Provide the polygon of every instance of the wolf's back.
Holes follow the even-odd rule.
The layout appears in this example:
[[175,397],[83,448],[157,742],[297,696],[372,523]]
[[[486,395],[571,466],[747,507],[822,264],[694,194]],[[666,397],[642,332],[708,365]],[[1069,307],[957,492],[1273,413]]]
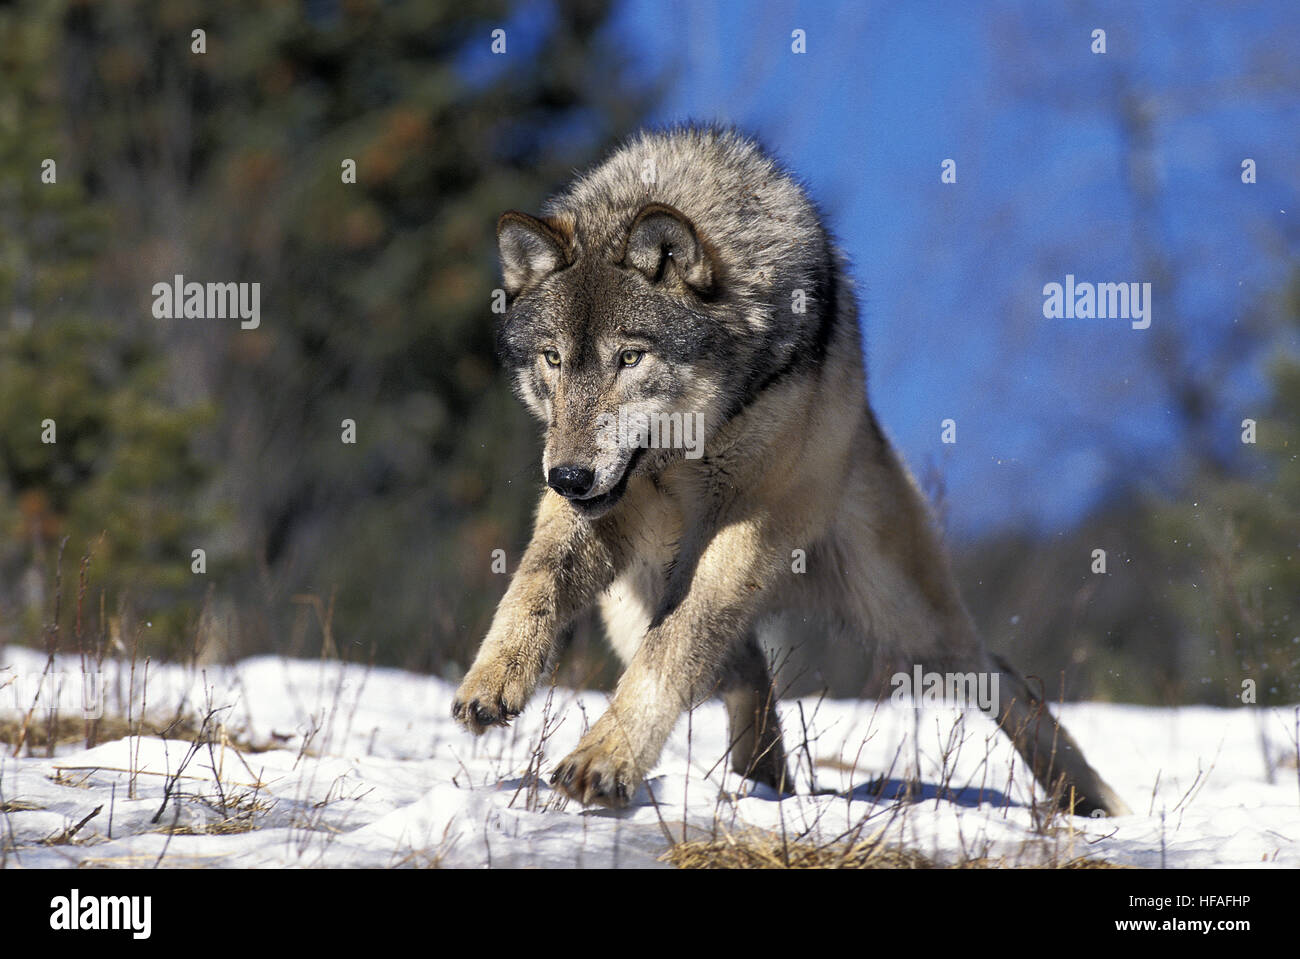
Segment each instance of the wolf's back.
[[637,212],[649,203],[665,203],[688,216],[723,268],[727,297],[746,301],[753,307],[772,303],[789,308],[791,291],[800,290],[811,299],[824,287],[835,258],[819,216],[801,184],[755,141],[725,127],[692,126],[638,133],[549,202],[547,214],[572,221],[582,242],[616,250]]

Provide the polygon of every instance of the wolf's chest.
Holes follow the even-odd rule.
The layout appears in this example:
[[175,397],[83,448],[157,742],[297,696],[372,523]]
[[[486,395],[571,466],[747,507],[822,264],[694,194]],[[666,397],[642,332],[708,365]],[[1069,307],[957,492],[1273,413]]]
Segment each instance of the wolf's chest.
[[621,659],[627,662],[635,652],[665,594],[668,571],[676,555],[681,539],[681,520],[667,499],[656,496],[640,499],[637,505],[641,507],[638,521],[625,527],[626,543],[630,549],[626,564],[618,576],[601,597],[599,603],[608,638]]

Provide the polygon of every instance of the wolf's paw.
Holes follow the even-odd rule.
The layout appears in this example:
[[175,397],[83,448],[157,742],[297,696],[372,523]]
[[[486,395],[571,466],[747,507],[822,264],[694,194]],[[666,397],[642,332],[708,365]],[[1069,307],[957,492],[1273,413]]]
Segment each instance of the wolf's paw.
[[630,756],[621,755],[621,751],[609,748],[606,740],[598,740],[588,745],[580,744],[578,748],[558,764],[551,778],[551,784],[569,797],[589,806],[598,804],[612,808],[622,808],[627,806],[641,779]]
[[1061,806],[1065,811],[1077,816],[1085,816],[1093,818],[1103,818],[1132,815],[1132,811],[1122,799],[1106,784],[1098,782],[1090,795],[1076,797],[1072,809],[1069,791],[1062,797]]
[[522,671],[508,663],[490,663],[483,666],[475,665],[465,677],[454,698],[452,709],[452,716],[473,733],[480,734],[492,726],[505,726],[521,713],[532,691],[533,683]]

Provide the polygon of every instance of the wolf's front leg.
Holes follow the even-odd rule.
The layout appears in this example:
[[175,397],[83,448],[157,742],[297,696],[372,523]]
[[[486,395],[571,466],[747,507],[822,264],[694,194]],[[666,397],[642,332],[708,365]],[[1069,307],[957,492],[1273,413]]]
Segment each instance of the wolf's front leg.
[[616,568],[613,556],[593,526],[578,518],[571,507],[559,496],[548,490],[544,493],[532,539],[494,617],[490,630],[455,696],[451,714],[476,735],[495,725],[505,725],[522,711],[548,665],[558,632],[586,607],[612,581]]
[[669,596],[680,595],[681,600],[660,610],[620,680],[609,707],[570,754],[556,767],[551,783],[581,803],[623,807],[657,761],[664,744],[684,709],[710,694],[735,647],[746,641],[764,594],[780,568],[776,551],[760,525],[736,522],[718,532],[704,550],[698,563],[674,569],[684,589],[677,592],[670,581]]

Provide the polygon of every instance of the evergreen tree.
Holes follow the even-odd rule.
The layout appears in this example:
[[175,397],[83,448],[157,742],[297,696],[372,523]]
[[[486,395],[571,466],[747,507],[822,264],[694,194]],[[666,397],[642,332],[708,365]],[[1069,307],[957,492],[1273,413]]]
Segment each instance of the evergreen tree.
[[[69,615],[80,556],[91,553],[90,580],[113,597],[111,613],[123,598],[153,611],[153,627],[164,642],[179,642],[200,594],[190,575],[190,550],[204,536],[205,516],[196,499],[205,475],[192,442],[210,412],[201,404],[178,403],[168,388],[165,356],[146,325],[120,321],[115,302],[105,294],[114,265],[102,255],[113,226],[113,210],[91,187],[88,165],[68,127],[63,88],[53,65],[61,34],[58,12],[40,4],[0,10],[0,48],[6,80],[0,93],[0,391],[0,640],[39,640],[42,627],[51,624],[59,547],[66,540],[64,616]],[[99,623],[88,618],[85,633]]]
[[[81,194],[68,196],[64,235],[48,240],[55,262],[87,271],[85,303],[74,304],[71,287],[48,278],[71,325],[88,325],[106,345],[74,350],[53,344],[21,361],[27,377],[10,381],[30,402],[0,413],[12,454],[4,465],[11,514],[25,492],[55,490],[28,465],[36,399],[62,367],[79,384],[77,411],[100,419],[77,428],[82,460],[52,508],[140,538],[135,552],[188,578],[190,549],[206,549],[209,573],[187,595],[190,620],[209,582],[219,602],[237,610],[229,655],[258,651],[304,652],[320,638],[303,593],[333,607],[332,630],[350,655],[376,655],[381,661],[453,669],[470,658],[508,577],[491,572],[494,549],[514,568],[541,485],[537,433],[494,366],[492,300],[497,284],[494,221],[508,207],[529,208],[638,122],[649,94],[629,83],[605,30],[606,3],[571,0],[546,8],[481,0],[297,6],[258,0],[202,5],[170,0],[131,0],[106,5],[21,3],[6,19],[20,31],[40,21],[41,44],[15,42],[45,100],[46,120],[20,109],[12,150],[36,151],[38,122],[62,130]],[[153,318],[149,290],[179,273],[188,282],[259,283],[260,325],[243,330],[237,318]],[[151,503],[179,510],[191,525],[212,518],[203,532],[147,514],[131,493],[148,474]],[[104,447],[135,443],[126,470],[85,438],[92,434]],[[34,259],[32,224],[7,232]],[[133,590],[139,612],[158,625],[157,603]],[[211,471],[199,490],[184,448]],[[91,234],[69,219],[97,216],[105,229]]]
[[1169,579],[1166,600],[1181,618],[1184,631],[1181,665],[1191,698],[1222,704],[1257,702],[1272,705],[1295,702],[1300,693],[1300,369],[1300,276],[1299,272],[1277,309],[1279,349],[1270,367],[1272,394],[1258,411],[1242,411],[1240,469],[1227,474],[1207,468],[1197,475],[1176,503],[1154,503],[1149,532],[1154,554],[1168,562]]

